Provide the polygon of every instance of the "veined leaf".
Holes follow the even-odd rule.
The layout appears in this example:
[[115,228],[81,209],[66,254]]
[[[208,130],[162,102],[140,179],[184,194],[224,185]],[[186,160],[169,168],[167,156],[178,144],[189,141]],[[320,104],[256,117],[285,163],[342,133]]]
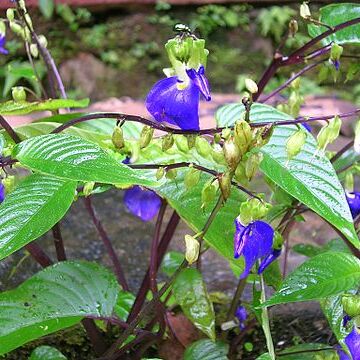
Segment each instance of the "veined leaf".
[[7,196],[5,200],[0,206],[0,260],[6,257],[42,235],[46,232],[63,217],[69,208],[74,198],[76,187],[76,182],[37,174],[28,177],[13,191]]
[[336,350],[329,349],[329,345],[325,344],[317,343],[304,343],[306,344],[301,344],[290,347],[284,350],[279,353],[279,357],[283,360],[318,360],[320,355],[322,359],[332,359],[336,358]]
[[[340,4],[332,4],[325,6],[320,9],[320,15],[319,19],[321,22],[333,27],[340,24],[360,17],[360,5],[353,3],[344,3]],[[353,44],[360,44],[360,23],[347,27],[333,34],[322,40],[323,44],[326,45],[332,42],[340,44],[352,43]],[[326,27],[312,24],[308,24],[308,30],[310,37],[315,37],[328,30]]]
[[266,306],[292,302],[318,300],[324,299],[330,296],[336,295],[353,288],[359,284],[360,278],[360,260],[354,256],[349,254],[334,252],[329,251],[318,255],[305,262],[292,272],[282,283],[279,290],[267,301],[262,305]]
[[[305,145],[297,156],[288,161],[286,149],[286,140],[298,129],[293,125],[283,125],[275,128],[269,143],[260,149],[264,156],[260,166],[261,171],[288,193],[303,203],[341,231],[355,246],[359,247],[360,243],[355,231],[351,214],[346,199],[344,191],[330,162],[323,153],[317,153],[317,144],[312,135],[308,134]],[[285,121],[293,119],[290,116],[266,105],[260,104],[253,104],[250,115],[251,122]],[[216,115],[218,126],[233,126],[236,120],[240,119],[244,111],[243,104],[229,104],[219,109]]]
[[67,359],[60,351],[53,347],[44,345],[38,347],[33,350],[29,359],[30,360],[65,360]]
[[39,102],[21,102],[9,101],[0,104],[0,115],[21,115],[30,113],[34,112],[50,110],[56,110],[64,108],[83,108],[89,106],[89,99],[78,100],[66,99],[52,99]]
[[228,360],[227,355],[229,346],[221,341],[214,342],[208,339],[203,339],[195,342],[189,346],[186,350],[184,354],[184,360]]
[[135,184],[147,186],[156,185],[156,182],[147,179],[137,171],[133,170],[127,166],[116,160],[97,145],[84,139],[75,136],[62,134],[50,134],[31,138],[17,145],[13,151],[13,156],[17,158],[22,164],[34,170],[64,178],[80,181],[91,181],[109,184],[114,184],[126,186]]
[[112,273],[100,265],[83,261],[69,261],[56,264],[43,270],[26,281],[14,290],[7,291],[0,294],[0,356],[30,341],[78,323],[86,316],[103,317],[111,316],[119,291],[119,287],[115,277]]

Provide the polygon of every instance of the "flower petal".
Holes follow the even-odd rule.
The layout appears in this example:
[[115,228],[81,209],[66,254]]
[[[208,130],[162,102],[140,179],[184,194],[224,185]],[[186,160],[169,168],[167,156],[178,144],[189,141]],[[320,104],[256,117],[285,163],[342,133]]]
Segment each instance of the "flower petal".
[[0,203],[2,203],[4,201],[5,197],[5,188],[3,184],[1,182],[0,184]]
[[345,339],[345,343],[347,346],[351,355],[353,360],[355,360],[360,359],[360,330],[355,326],[354,326],[352,331],[347,335]]
[[195,85],[190,81],[188,86],[184,89],[178,89],[178,82],[177,77],[170,77],[161,80],[155,84],[149,93],[146,99],[146,107],[150,114],[159,122],[167,122],[176,125],[185,130],[199,130],[199,118],[198,114],[199,102],[199,91]]
[[356,218],[360,213],[360,192],[352,192],[346,194],[347,201],[351,211],[353,218]]
[[150,190],[144,189],[139,186],[134,186],[134,187],[125,191],[124,202],[129,211],[139,218],[144,221],[148,221],[152,219],[158,212],[161,205],[161,199],[157,194]]
[[260,274],[274,261],[279,257],[281,253],[281,249],[274,249],[271,254],[270,254],[264,258],[264,259],[261,263],[258,270],[258,274]]
[[242,255],[243,249],[245,245],[245,239],[244,234],[247,229],[247,227],[241,224],[240,220],[237,217],[234,222],[236,227],[236,229],[234,237],[234,258],[236,259],[240,257]]
[[204,66],[201,65],[198,71],[194,69],[187,69],[186,72],[189,77],[196,87],[197,87],[204,97],[206,101],[210,101],[211,100],[210,89],[208,81],[206,77],[205,76],[205,71]]
[[245,327],[244,323],[247,318],[247,312],[245,308],[246,307],[240,306],[236,309],[235,313],[235,317],[238,319],[239,323],[239,327],[242,331]]

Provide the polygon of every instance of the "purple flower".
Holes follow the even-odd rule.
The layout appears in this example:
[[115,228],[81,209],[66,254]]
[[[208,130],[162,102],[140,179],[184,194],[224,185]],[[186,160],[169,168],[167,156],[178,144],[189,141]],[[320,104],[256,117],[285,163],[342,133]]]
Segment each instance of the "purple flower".
[[7,55],[9,53],[7,49],[5,47],[6,42],[6,38],[4,34],[0,34],[0,54]]
[[360,213],[360,192],[351,192],[346,194],[347,201],[351,211],[353,218],[356,218]]
[[302,123],[302,125],[307,131],[311,133],[312,132],[312,128],[311,128],[310,124],[306,123],[308,122],[303,122],[305,123]]
[[[352,358],[352,360],[356,360],[360,359],[360,330],[355,326],[354,326],[351,332],[346,336],[345,341],[346,346],[347,346]],[[350,357],[342,350],[340,349],[336,351],[338,351],[339,359],[342,360],[351,360]]]
[[258,274],[260,274],[275,260],[279,257],[281,253],[281,249],[273,249],[271,253],[265,257],[263,261],[261,263],[258,270]]
[[2,203],[4,201],[5,197],[5,188],[3,184],[1,182],[0,184],[0,203]]
[[200,92],[203,95],[206,101],[210,101],[211,99],[208,81],[205,76],[205,68],[201,65],[198,71],[191,69],[186,70],[188,84],[182,81],[176,76],[163,79],[157,82],[150,91],[146,99],[146,107],[150,114],[159,122],[167,122],[171,124],[176,125],[185,130],[199,130],[199,117],[198,113]]
[[239,327],[242,331],[245,327],[244,323],[247,318],[247,312],[245,308],[246,307],[240,306],[236,309],[235,313],[235,317],[238,319],[239,323]]
[[237,217],[235,221],[236,230],[234,238],[234,257],[239,258],[242,254],[245,259],[245,268],[240,277],[241,279],[247,277],[251,269],[257,260],[265,257],[265,260],[260,265],[259,271],[264,271],[267,266],[278,256],[273,255],[273,250],[272,248],[274,235],[274,231],[270,225],[265,222],[259,220],[252,222],[246,226],[242,225]]
[[338,70],[339,72],[340,65],[340,61],[338,60],[332,60],[332,64],[333,64],[337,72]]
[[157,194],[150,190],[142,188],[139,186],[135,186],[125,191],[124,200],[125,205],[130,212],[144,221],[150,221],[158,212],[161,205],[161,199]]

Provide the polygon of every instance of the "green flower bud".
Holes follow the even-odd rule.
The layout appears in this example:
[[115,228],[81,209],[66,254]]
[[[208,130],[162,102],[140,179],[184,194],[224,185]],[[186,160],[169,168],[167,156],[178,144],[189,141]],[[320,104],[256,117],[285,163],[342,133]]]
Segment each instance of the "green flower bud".
[[289,25],[289,32],[290,36],[294,37],[295,35],[298,31],[298,24],[296,20],[295,19],[291,19],[293,20],[290,20]]
[[177,60],[184,63],[188,62],[189,58],[190,58],[191,52],[193,45],[193,38],[189,37],[182,39],[178,37],[176,37],[176,38],[168,40],[169,41],[165,44],[165,48],[168,54],[170,59],[173,57]]
[[200,177],[200,171],[192,167],[190,167],[186,174],[184,178],[184,183],[186,188],[189,189],[193,188],[195,186],[199,183]]
[[252,131],[250,126],[249,123],[244,120],[240,120],[235,123],[234,132],[234,138],[235,142],[239,149],[241,154],[241,156],[245,154],[247,152],[252,141]]
[[26,101],[26,94],[25,89],[21,86],[17,86],[12,88],[12,97],[15,102],[22,102]]
[[347,171],[345,176],[344,185],[346,191],[350,192],[354,191],[354,177],[352,172],[351,171]]
[[39,54],[38,48],[36,44],[31,44],[30,47],[30,51],[31,55],[35,58],[37,58]]
[[118,126],[115,126],[113,131],[112,138],[112,142],[116,149],[122,149],[125,145],[122,128]]
[[6,16],[10,23],[11,22],[14,20],[15,16],[15,10],[12,8],[8,8],[6,12]]
[[341,127],[342,122],[340,118],[336,115],[334,119],[333,119],[321,129],[317,136],[318,146],[321,150],[324,150],[327,146],[329,144],[336,140],[339,135]]
[[245,162],[240,162],[237,167],[235,171],[234,177],[236,181],[240,182],[242,184],[248,184],[248,180],[246,176],[245,169]]
[[311,18],[311,14],[310,9],[306,2],[303,2],[300,6],[300,16],[305,19],[307,19]]
[[48,44],[47,38],[43,35],[39,35],[38,38],[40,44],[43,48],[47,48]]
[[197,138],[196,135],[187,135],[186,138],[187,138],[188,148],[191,149],[195,146],[196,138]]
[[306,141],[307,135],[306,131],[302,129],[299,129],[291,135],[288,139],[286,143],[286,147],[287,155],[289,160],[299,154]]
[[172,134],[170,133],[169,133],[163,137],[162,142],[162,151],[164,151],[164,152],[168,150],[172,147],[174,143],[174,139]]
[[223,150],[225,159],[230,169],[230,170],[235,171],[235,170],[239,163],[241,159],[241,153],[238,147],[234,141],[234,140],[230,138],[230,139],[226,140],[223,146]]
[[25,0],[18,0],[17,2],[20,8],[26,12],[26,9]]
[[253,178],[256,173],[261,162],[263,158],[263,157],[262,153],[252,153],[248,158],[245,164],[245,174],[247,178],[249,181]]
[[202,206],[200,207],[203,208],[205,207],[211,202],[215,199],[216,193],[216,186],[212,183],[208,183],[203,187],[201,195]]
[[152,127],[148,126],[144,126],[142,129],[140,136],[140,147],[141,149],[147,147],[153,138],[154,130]]
[[6,33],[6,27],[5,22],[0,20],[0,34],[5,35]]
[[212,150],[212,148],[209,142],[204,138],[200,136],[199,135],[196,139],[195,146],[196,150],[201,156],[206,158],[207,157],[211,154]]
[[251,198],[246,201],[241,203],[240,208],[240,220],[243,225],[247,224],[255,220],[261,219],[265,217],[271,208],[271,204],[262,201],[256,198]]
[[230,138],[231,134],[231,129],[227,128],[226,128],[224,129],[223,129],[221,134],[222,138],[226,140]]
[[337,44],[338,43],[333,43],[330,52],[330,59],[333,61],[339,60],[343,52],[343,47]]
[[172,180],[174,180],[176,178],[177,174],[177,170],[175,169],[170,169],[166,171],[166,175],[165,175],[167,179]]
[[189,150],[187,138],[183,135],[175,135],[174,138],[176,146],[181,152],[187,153]]
[[351,317],[356,317],[360,315],[360,295],[343,294],[342,299],[342,303],[344,310],[345,313]]
[[291,88],[295,90],[299,90],[300,88],[301,81],[301,77],[298,77],[292,81],[290,85]]
[[95,184],[96,183],[92,181],[90,182],[86,182],[83,188],[83,193],[85,197],[86,197],[90,196],[94,188]]
[[29,14],[27,12],[24,16],[25,18],[26,24],[29,26],[31,30],[33,30],[33,26],[31,18]]
[[255,137],[255,146],[260,148],[268,143],[273,133],[274,129],[273,123],[268,125],[266,125],[258,129],[257,130],[254,137]]
[[225,159],[223,149],[219,144],[215,144],[212,149],[211,154],[212,157],[215,162],[221,165],[225,165],[227,164]]
[[20,25],[19,24],[14,22],[10,22],[10,28],[13,32],[15,34],[19,36],[24,37],[24,28]]
[[250,92],[248,93],[254,94],[258,92],[258,87],[256,83],[251,79],[250,78],[246,78],[245,81],[245,85],[246,89]]
[[199,241],[192,236],[188,235],[185,235],[185,244],[186,246],[185,257],[189,264],[190,265],[197,261],[200,251],[200,245]]
[[159,167],[157,170],[156,174],[156,178],[158,181],[163,178],[164,174],[165,176],[165,171],[164,167]]
[[229,172],[226,172],[219,177],[219,184],[222,195],[224,199],[225,200],[227,200],[229,198],[231,191],[231,181],[232,177],[231,177]]
[[222,138],[221,139],[221,134],[219,133],[215,133],[213,139],[215,144],[216,142],[216,144],[220,143]]
[[354,131],[355,132],[354,143],[354,148],[355,152],[359,154],[360,152],[360,120],[358,121],[357,122]]
[[284,242],[283,236],[277,231],[275,231],[274,235],[273,244],[273,248],[277,250],[279,250],[281,249]]
[[8,194],[14,190],[15,186],[15,176],[11,175],[7,175],[2,181],[2,185],[3,184],[5,189],[5,193]]

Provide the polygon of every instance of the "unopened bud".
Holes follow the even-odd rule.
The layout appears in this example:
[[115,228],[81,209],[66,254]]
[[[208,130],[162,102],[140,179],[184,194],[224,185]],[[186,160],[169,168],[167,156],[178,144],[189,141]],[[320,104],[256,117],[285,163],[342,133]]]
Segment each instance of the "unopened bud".
[[224,155],[223,149],[219,144],[215,144],[212,149],[211,155],[214,161],[219,164],[224,165],[226,165],[226,161]]
[[176,178],[177,174],[177,170],[175,169],[170,169],[166,171],[166,175],[165,175],[167,179],[172,180],[174,180]]
[[0,20],[0,33],[1,35],[5,35],[6,33],[6,27],[5,22]]
[[39,35],[38,39],[40,44],[42,47],[47,48],[48,44],[47,38],[43,35]]
[[235,142],[239,149],[241,154],[241,156],[245,154],[247,152],[252,141],[252,131],[250,126],[249,123],[244,120],[240,120],[242,121],[238,121],[235,123],[234,132],[234,138]]
[[156,174],[156,178],[158,181],[163,178],[164,174],[165,176],[165,171],[164,167],[159,167],[157,170]]
[[301,77],[298,77],[292,81],[290,85],[292,89],[297,90],[299,90],[301,81]]
[[184,183],[186,188],[189,189],[193,188],[195,186],[199,183],[200,177],[200,171],[192,167],[190,167],[186,174],[184,178]]
[[245,169],[245,164],[244,162],[240,162],[237,167],[235,171],[234,177],[235,179],[236,180],[242,184],[247,184],[248,182],[248,180],[246,176]]
[[11,22],[14,20],[15,16],[15,10],[12,8],[8,8],[6,12],[6,16],[10,23]]
[[17,23],[13,22],[10,22],[10,28],[13,32],[15,34],[19,36],[24,37],[24,30],[22,26]]
[[344,311],[344,312],[352,318],[360,315],[360,296],[358,295],[344,294],[342,297],[342,303]]
[[187,138],[183,135],[175,135],[174,138],[176,146],[179,150],[185,153],[187,153],[189,150]]
[[338,43],[333,43],[331,49],[330,54],[330,58],[332,61],[336,61],[339,60],[343,52],[343,47],[337,44]]
[[347,171],[345,177],[344,184],[345,190],[349,192],[353,192],[354,190],[354,177],[352,171]]
[[196,139],[195,146],[196,150],[201,156],[206,158],[207,157],[211,154],[212,150],[212,148],[209,142],[204,138],[200,136],[199,135]]
[[229,198],[231,191],[231,177],[229,172],[226,172],[219,177],[219,186],[224,200],[226,200]]
[[96,183],[92,181],[90,182],[85,183],[84,187],[83,188],[83,193],[85,197],[86,197],[90,196],[94,188],[95,184]]
[[188,235],[185,235],[185,242],[186,248],[185,257],[188,262],[190,265],[197,261],[197,260],[199,256],[200,249],[200,245],[199,241],[192,236]]
[[223,146],[223,148],[225,159],[230,169],[230,170],[235,171],[236,168],[238,164],[241,159],[241,153],[238,147],[234,141],[233,139],[229,139],[227,140],[226,140]]
[[251,79],[250,78],[246,78],[245,81],[245,86],[248,91],[252,94],[254,94],[258,92],[258,87],[256,83]]
[[195,146],[196,138],[197,138],[196,135],[187,135],[186,138],[187,138],[188,148],[191,149]]
[[360,120],[358,120],[355,127],[355,132],[354,145],[354,149],[357,154],[360,154]]
[[219,133],[215,133],[213,139],[215,144],[216,142],[216,144],[220,143],[222,138],[221,139],[221,134]]
[[151,141],[153,137],[154,130],[152,127],[148,126],[144,126],[142,129],[140,136],[140,147],[141,149],[147,147]]
[[39,54],[38,48],[36,44],[31,44],[30,47],[30,51],[31,55],[35,58],[37,58]]
[[295,19],[291,19],[293,20],[290,20],[289,25],[289,32],[290,36],[294,37],[295,35],[298,31],[298,23]]
[[211,202],[215,199],[216,193],[216,188],[214,184],[212,183],[208,183],[203,187],[201,195],[202,204],[201,208],[205,207]]
[[222,138],[226,140],[230,138],[231,134],[231,129],[227,128],[226,128],[224,129],[223,129],[221,134]]
[[303,2],[300,6],[300,16],[305,19],[307,19],[311,18],[311,14],[310,9],[307,3],[305,2]]
[[281,249],[284,242],[284,239],[280,232],[276,231],[275,230],[273,241],[273,248],[277,250]]
[[25,89],[21,86],[17,86],[12,88],[12,97],[15,102],[22,102],[26,101],[26,94]]
[[271,207],[271,205],[256,198],[252,198],[248,200],[241,203],[240,208],[240,219],[241,223],[245,225],[255,220],[261,219],[265,217]]
[[122,128],[118,126],[115,126],[113,131],[112,138],[112,142],[116,149],[122,149],[125,145]]
[[323,150],[327,147],[326,146],[336,140],[339,135],[341,127],[342,122],[339,116],[335,116],[329,123],[322,128],[318,134],[317,139],[318,143],[318,147]]
[[249,181],[253,178],[256,173],[261,162],[263,158],[263,157],[262,153],[258,152],[259,153],[254,153],[249,156],[245,164],[245,174],[247,178]]
[[172,147],[174,143],[174,139],[172,134],[170,133],[169,133],[163,137],[162,142],[162,151],[164,151],[164,152],[168,150]]
[[288,159],[292,159],[294,157],[299,154],[306,141],[307,136],[307,132],[303,129],[299,129],[291,135],[288,139],[286,143],[286,148]]
[[165,45],[165,47],[168,53],[170,58],[173,57],[177,60],[181,62],[188,62],[189,59],[191,54],[191,51],[193,43],[193,39],[190,37],[188,37],[184,39],[177,37],[178,38],[170,39]]
[[256,132],[255,137],[256,141],[255,146],[260,148],[268,143],[273,133],[274,129],[274,125],[273,124],[269,124],[259,128]]
[[225,322],[221,324],[221,330],[223,331],[227,331],[234,328],[238,328],[239,327],[239,323],[233,320],[231,320],[226,322]]
[[25,18],[26,24],[29,26],[31,30],[33,30],[33,26],[31,18],[29,14],[30,13],[26,13],[24,16]]

